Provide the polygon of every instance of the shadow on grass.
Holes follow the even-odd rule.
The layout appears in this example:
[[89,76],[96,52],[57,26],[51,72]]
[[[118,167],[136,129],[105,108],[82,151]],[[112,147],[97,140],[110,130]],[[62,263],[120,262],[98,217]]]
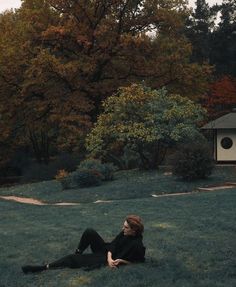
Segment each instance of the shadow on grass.
[[148,270],[152,268],[156,270],[160,277],[166,280],[167,279],[172,280],[172,282],[175,282],[180,279],[189,279],[193,277],[193,273],[179,260],[174,257],[168,257],[158,260],[154,258],[148,258],[146,262]]

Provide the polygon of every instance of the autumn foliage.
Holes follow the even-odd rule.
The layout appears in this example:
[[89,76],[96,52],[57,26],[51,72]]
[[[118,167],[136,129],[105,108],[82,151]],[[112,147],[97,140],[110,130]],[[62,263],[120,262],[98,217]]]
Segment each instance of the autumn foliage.
[[211,68],[206,64],[198,64],[189,62],[192,49],[183,32],[184,23],[189,14],[185,0],[174,1],[148,0],[137,1],[125,0],[84,0],[78,1],[46,0],[23,0],[21,9],[0,14],[0,112],[1,116],[0,129],[2,137],[0,141],[2,157],[6,155],[6,150],[10,153],[20,146],[29,146],[37,161],[48,163],[52,154],[62,150],[82,152],[86,135],[102,110],[101,102],[115,92],[119,87],[141,82],[152,88],[158,89],[165,86],[173,93],[177,93],[195,99],[199,98],[207,89]]
[[228,76],[224,76],[219,79],[213,83],[211,84],[209,93],[207,97],[205,99],[205,107],[206,107],[211,118],[215,118],[232,110],[232,107],[236,107],[236,78],[235,78]]

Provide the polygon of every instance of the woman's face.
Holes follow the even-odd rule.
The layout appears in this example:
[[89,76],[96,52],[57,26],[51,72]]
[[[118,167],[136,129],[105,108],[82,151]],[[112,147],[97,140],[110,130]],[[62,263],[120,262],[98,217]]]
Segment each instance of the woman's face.
[[132,229],[131,228],[126,220],[123,225],[123,228],[122,229],[125,236],[135,236],[135,231]]

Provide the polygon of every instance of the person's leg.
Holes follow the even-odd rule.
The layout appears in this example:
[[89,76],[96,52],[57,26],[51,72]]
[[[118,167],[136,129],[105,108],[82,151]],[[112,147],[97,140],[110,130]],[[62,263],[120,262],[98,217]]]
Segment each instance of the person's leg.
[[74,253],[72,257],[72,255],[68,255],[59,259],[59,260],[53,262],[49,264],[41,265],[27,265],[22,267],[22,271],[26,274],[32,272],[30,273],[41,272],[47,270],[50,268],[63,268],[67,267],[72,269],[75,264],[73,262],[73,256],[78,257],[78,267],[80,267],[80,260],[79,260],[82,255],[76,255]]
[[[81,238],[77,249],[79,254],[71,254],[49,264],[45,265],[34,266],[28,265],[22,267],[22,271],[25,273],[34,272],[40,272],[48,269],[49,268],[62,268],[66,267],[71,268],[77,268],[96,265],[102,264],[106,264],[106,245],[104,241],[100,235],[96,231],[92,229],[86,229],[83,234]],[[94,254],[86,254],[81,257],[83,252],[89,245]]]
[[61,268],[66,268],[64,267],[71,268],[75,268],[88,267],[105,265],[107,260],[106,259],[106,254],[101,254],[98,253],[94,254],[71,254],[53,262],[48,264],[48,269]]
[[28,265],[24,265],[26,266],[22,266],[21,270],[22,268],[22,270],[25,274],[30,273],[41,272],[47,270],[47,265],[34,265],[36,266]]
[[96,253],[98,254],[71,254],[61,258],[60,259],[48,264],[44,265],[33,266],[29,265],[25,266],[22,267],[22,271],[26,274],[32,272],[30,273],[41,272],[49,269],[66,268],[76,268],[87,267],[94,268],[99,267],[106,264],[106,254],[100,254]]
[[91,229],[86,229],[82,235],[77,249],[80,254],[82,254],[85,249],[86,249],[89,245],[93,253],[106,253],[106,249],[104,240],[102,238],[95,230]]
[[[32,272],[32,273],[44,271],[50,268],[66,268],[64,267],[72,268],[73,264],[73,257],[70,255],[66,255],[68,256],[63,257],[58,260],[51,263],[52,264],[38,265],[27,265],[22,267],[22,271],[25,273],[27,273]],[[81,257],[78,255],[76,255],[72,254],[75,256],[79,258]],[[78,264],[79,266],[79,261]]]

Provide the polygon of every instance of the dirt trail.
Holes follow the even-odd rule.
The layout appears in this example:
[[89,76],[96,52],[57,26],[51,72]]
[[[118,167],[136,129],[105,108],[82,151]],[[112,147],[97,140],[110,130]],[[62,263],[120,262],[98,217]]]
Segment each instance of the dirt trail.
[[[55,203],[48,203],[32,198],[21,197],[13,196],[0,196],[0,199],[11,201],[13,201],[26,204],[39,205],[45,205],[62,206],[68,206],[79,205],[80,203],[63,202]],[[98,200],[93,203],[108,203],[113,201],[107,200]]]
[[42,201],[32,198],[21,197],[13,196],[0,196],[0,198],[5,200],[14,201],[21,203],[37,205],[57,205],[61,206],[66,205],[78,205],[79,203],[69,203],[64,202],[58,203],[46,203]]
[[[234,182],[230,183],[226,183],[221,185],[213,186],[211,187],[199,188],[195,191],[182,193],[162,194],[151,194],[152,197],[157,198],[162,197],[179,196],[190,195],[195,194],[199,192],[211,192],[218,191],[224,189],[236,188],[236,183]],[[80,203],[61,202],[59,203],[48,203],[32,198],[21,197],[13,196],[0,196],[0,199],[11,201],[13,201],[26,204],[39,205],[43,205],[64,206],[68,206],[79,205]],[[93,203],[99,204],[97,203],[109,203],[113,201],[114,200],[98,200]]]

